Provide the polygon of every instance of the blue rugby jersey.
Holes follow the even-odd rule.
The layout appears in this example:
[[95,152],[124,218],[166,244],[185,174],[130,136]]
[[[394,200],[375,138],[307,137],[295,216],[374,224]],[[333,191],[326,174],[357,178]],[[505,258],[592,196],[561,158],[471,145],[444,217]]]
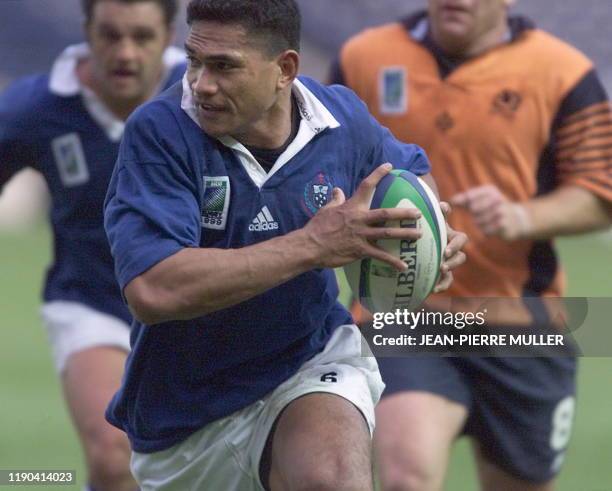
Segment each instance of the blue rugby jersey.
[[[103,226],[103,202],[116,159],[124,125],[109,112],[91,91],[81,87],[75,72],[78,60],[90,54],[86,44],[68,47],[55,62],[50,75],[31,76],[16,81],[0,95],[0,186],[19,170],[29,166],[42,173],[47,183],[52,199],[50,214],[54,244],[54,259],[48,270],[44,291],[44,301],[62,300],[78,302],[130,322],[131,316],[121,297],[113,269],[113,263]],[[165,89],[181,78],[185,70],[185,55],[177,48],[169,48],[164,55],[166,74],[159,89]]]
[[[207,137],[199,126],[186,80],[137,110],[129,119],[105,205],[105,224],[121,288],[160,261],[187,247],[240,248],[301,228],[330,199],[333,186],[340,187],[351,197],[361,180],[386,161],[420,175],[429,172],[429,163],[421,148],[398,142],[368,114],[364,104],[348,89],[338,86],[329,88],[302,77],[293,86],[302,117],[297,135],[267,175],[246,148],[228,136],[219,140]],[[192,320],[171,322],[146,327],[135,320],[131,337],[132,351],[128,359],[124,383],[107,410],[108,421],[126,431],[137,452],[153,452],[168,448],[209,423],[257,401],[294,374],[304,362],[322,350],[336,326],[352,322],[350,315],[337,301],[337,284],[332,270],[316,268],[245,302]]]

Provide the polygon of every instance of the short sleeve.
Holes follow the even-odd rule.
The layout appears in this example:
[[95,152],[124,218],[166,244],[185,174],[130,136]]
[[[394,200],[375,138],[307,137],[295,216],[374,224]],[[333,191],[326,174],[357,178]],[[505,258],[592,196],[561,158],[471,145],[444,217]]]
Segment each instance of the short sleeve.
[[35,137],[36,129],[28,121],[28,116],[16,101],[17,86],[12,86],[0,95],[0,188],[15,174],[25,167],[36,165],[36,146]]
[[369,161],[362,176],[363,179],[372,172],[375,168],[384,163],[392,163],[395,169],[407,170],[418,176],[429,173],[431,169],[429,161],[425,152],[422,148],[417,145],[408,143],[404,143],[395,138],[389,129],[379,124],[373,116],[369,115],[369,126],[372,137],[372,150],[369,155]]
[[328,88],[340,99],[344,102],[345,114],[343,118],[343,124],[347,125],[350,136],[350,145],[354,149],[355,161],[359,163],[356,169],[356,185],[373,172],[375,168],[387,162],[392,164],[395,169],[407,170],[418,176],[430,173],[430,164],[425,152],[422,148],[417,145],[403,142],[397,139],[388,128],[381,125],[370,113],[365,103],[350,89],[340,85],[335,85]]
[[145,272],[156,264],[186,247],[198,247],[200,234],[200,210],[195,176],[189,166],[186,151],[172,147],[172,142],[177,140],[175,121],[166,122],[171,134],[163,135],[164,125],[145,115],[142,119],[136,118],[128,123],[121,146],[116,166],[109,187],[105,203],[105,227],[115,264],[116,275],[122,290],[134,278]]
[[576,85],[563,100],[556,119],[556,124],[553,130],[554,140],[554,153],[558,180],[562,184],[570,184],[583,187],[607,201],[612,201],[612,111],[606,92],[594,69],[590,70]]

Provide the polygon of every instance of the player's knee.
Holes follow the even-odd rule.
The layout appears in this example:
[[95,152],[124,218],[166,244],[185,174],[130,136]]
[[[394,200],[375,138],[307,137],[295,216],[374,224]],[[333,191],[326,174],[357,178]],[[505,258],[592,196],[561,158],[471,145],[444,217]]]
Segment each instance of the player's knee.
[[432,486],[431,482],[422,479],[413,475],[407,475],[390,480],[383,485],[382,490],[385,491],[438,491],[439,488]]
[[382,491],[441,491],[445,470],[444,459],[440,459],[437,452],[426,444],[412,444],[408,446],[403,445],[401,441],[395,441],[389,438],[381,440],[380,433],[375,441],[376,445],[376,465],[382,486]]
[[88,444],[88,461],[89,479],[94,488],[119,490],[128,489],[133,489],[133,479],[131,475],[129,466],[130,456],[130,448],[125,436],[119,433],[111,432],[107,432],[99,435]]
[[326,459],[325,462],[318,466],[303,470],[296,483],[292,488],[298,491],[366,491],[372,489],[372,476],[368,466],[365,468],[356,468],[352,464],[350,460],[340,456],[334,459]]
[[438,473],[433,470],[428,469],[427,466],[420,466],[412,464],[403,466],[387,466],[382,476],[382,491],[440,491],[441,487],[441,479]]
[[291,488],[297,491],[367,491],[372,489],[372,484],[365,481],[354,479],[343,479],[338,477],[328,476],[317,476],[298,484],[297,487]]

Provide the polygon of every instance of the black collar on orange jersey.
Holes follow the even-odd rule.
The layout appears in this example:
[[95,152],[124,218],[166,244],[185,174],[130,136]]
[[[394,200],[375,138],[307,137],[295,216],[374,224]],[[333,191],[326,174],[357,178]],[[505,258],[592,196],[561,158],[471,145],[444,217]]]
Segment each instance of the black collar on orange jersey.
[[[446,54],[435,42],[431,34],[427,12],[423,10],[421,10],[405,18],[400,21],[409,32],[411,37],[420,43],[431,52],[432,56],[435,58],[439,68],[441,78],[446,78],[463,63],[469,60],[469,58],[452,57]],[[530,30],[535,28],[535,23],[528,18],[523,16],[510,16],[508,20],[508,42],[513,42],[526,31]]]

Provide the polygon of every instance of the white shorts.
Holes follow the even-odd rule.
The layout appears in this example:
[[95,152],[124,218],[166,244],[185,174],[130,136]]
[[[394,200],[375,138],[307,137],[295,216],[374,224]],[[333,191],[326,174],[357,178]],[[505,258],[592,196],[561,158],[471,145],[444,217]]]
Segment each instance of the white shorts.
[[227,417],[209,424],[180,443],[166,450],[149,454],[132,452],[131,469],[142,491],[198,491],[203,490],[218,491],[264,491],[259,476],[260,460],[272,426],[283,409],[292,401],[308,393],[321,392],[337,394],[351,402],[362,412],[372,434],[374,427],[374,406],[378,401],[384,388],[375,358],[362,356],[362,337],[356,325],[344,325],[337,328],[323,351],[304,364],[297,373],[261,400]]
[[111,315],[103,313],[81,303],[64,301],[53,301],[42,305],[41,314],[51,347],[55,366],[58,373],[62,374],[68,359],[71,355],[89,348],[101,346],[110,346],[117,347],[127,352],[130,351],[129,337],[130,333],[130,326],[122,320]]

